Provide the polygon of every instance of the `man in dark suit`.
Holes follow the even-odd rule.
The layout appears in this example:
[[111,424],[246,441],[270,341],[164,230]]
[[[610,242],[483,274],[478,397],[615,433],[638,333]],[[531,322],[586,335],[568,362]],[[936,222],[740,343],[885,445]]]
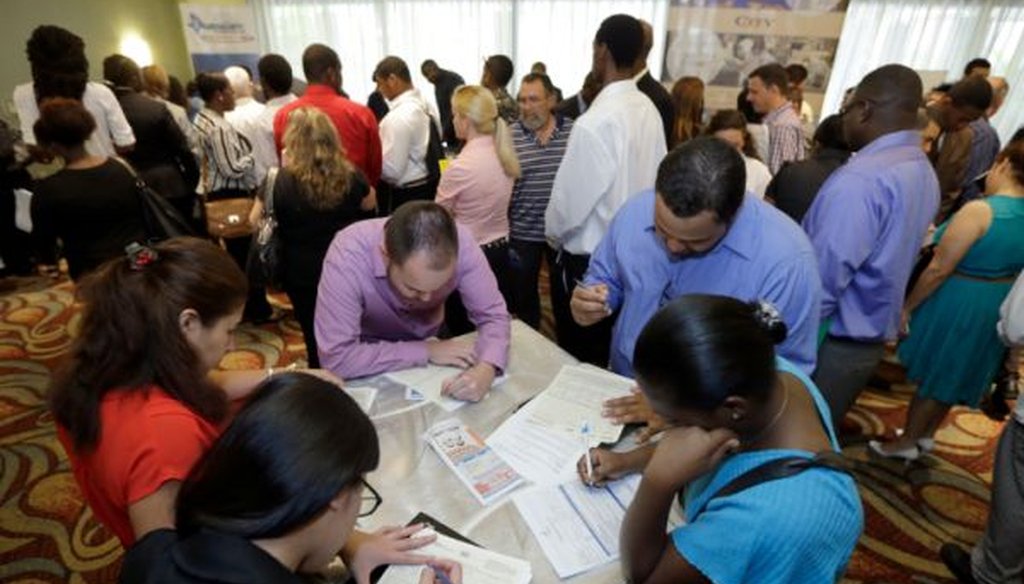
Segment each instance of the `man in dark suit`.
[[558,102],[552,111],[556,113],[574,120],[578,118],[584,113],[600,91],[601,85],[590,71],[589,71],[584,80],[581,90],[576,94]]
[[192,217],[199,172],[197,163],[189,147],[187,139],[164,104],[141,93],[142,84],[139,67],[134,61],[124,55],[114,54],[103,60],[104,79],[110,83],[127,120],[136,138],[135,146],[125,157],[139,173],[149,186],[162,195],[187,219]]
[[421,64],[421,72],[426,79],[435,86],[435,96],[440,116],[440,121],[442,129],[442,139],[451,148],[455,148],[458,142],[452,121],[451,100],[454,90],[458,87],[465,84],[465,80],[457,73],[440,68],[434,60],[428,59]]
[[643,31],[643,49],[634,67],[634,78],[640,91],[649,97],[656,107],[662,119],[667,144],[672,144],[671,137],[675,113],[671,96],[664,86],[652,77],[647,66],[647,59],[653,46],[653,29],[650,23],[640,20]]

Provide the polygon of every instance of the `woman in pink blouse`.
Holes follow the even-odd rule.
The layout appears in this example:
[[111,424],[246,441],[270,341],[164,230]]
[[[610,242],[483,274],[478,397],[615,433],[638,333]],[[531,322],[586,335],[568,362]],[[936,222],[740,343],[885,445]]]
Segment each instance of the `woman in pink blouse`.
[[[437,191],[436,202],[449,210],[458,222],[468,227],[485,254],[507,304],[509,295],[508,276],[508,238],[509,232],[508,209],[514,182],[520,175],[520,167],[514,148],[511,129],[498,115],[497,105],[492,93],[483,86],[460,86],[452,96],[453,124],[458,138],[465,142],[459,155],[442,175]],[[461,332],[464,326],[455,326],[453,333]]]

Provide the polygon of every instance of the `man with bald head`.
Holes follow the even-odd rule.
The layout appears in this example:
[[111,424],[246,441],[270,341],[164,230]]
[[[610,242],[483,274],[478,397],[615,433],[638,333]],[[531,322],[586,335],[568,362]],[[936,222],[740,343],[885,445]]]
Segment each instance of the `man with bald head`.
[[651,24],[642,19],[638,19],[643,31],[643,43],[641,52],[634,66],[634,73],[633,78],[641,92],[649,98],[655,106],[662,120],[667,144],[671,143],[671,138],[675,115],[673,102],[671,96],[664,86],[653,78],[649,71],[647,64],[648,57],[653,47],[653,28]]
[[818,258],[823,287],[821,319],[823,331],[827,333],[819,349],[814,379],[830,406],[834,422],[841,421],[883,356],[885,343],[897,338],[904,293],[920,245],[939,206],[939,184],[929,161],[922,150],[916,115],[921,106],[922,84],[916,72],[902,65],[886,65],[866,75],[845,103],[840,113],[845,135],[855,155],[826,180],[802,222]]
[[262,183],[270,167],[278,165],[276,154],[272,149],[268,150],[265,141],[261,140],[261,133],[259,119],[264,113],[266,106],[254,98],[254,86],[249,70],[240,66],[231,66],[224,69],[224,74],[227,78],[235,95],[235,108],[224,115],[225,120],[234,127],[237,132],[249,142],[255,162],[255,177],[258,184]]

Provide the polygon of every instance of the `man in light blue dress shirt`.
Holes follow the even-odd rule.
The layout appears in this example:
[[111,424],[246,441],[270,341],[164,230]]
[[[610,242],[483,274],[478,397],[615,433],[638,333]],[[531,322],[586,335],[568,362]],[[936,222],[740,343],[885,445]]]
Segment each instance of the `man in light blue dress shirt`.
[[907,282],[929,225],[939,206],[939,185],[934,170],[922,150],[920,133],[915,130],[916,113],[921,105],[922,85],[917,72],[900,65],[887,65],[873,71],[862,80],[842,110],[844,132],[855,154],[826,181],[802,222],[818,258],[824,293],[821,316],[828,332],[820,348],[814,380],[829,403],[836,426],[855,401],[883,356],[885,342],[896,339]]
[[798,225],[780,211],[745,192],[745,164],[736,150],[715,137],[693,139],[669,153],[659,167],[655,191],[646,191],[630,199],[616,215],[592,257],[583,285],[576,288],[571,305],[575,321],[586,327],[621,309],[612,334],[611,365],[615,372],[632,377],[632,359],[635,342],[644,325],[663,304],[679,296],[692,293],[719,294],[743,300],[766,299],[780,310],[789,333],[779,352],[806,372],[814,371],[821,287],[812,248]]

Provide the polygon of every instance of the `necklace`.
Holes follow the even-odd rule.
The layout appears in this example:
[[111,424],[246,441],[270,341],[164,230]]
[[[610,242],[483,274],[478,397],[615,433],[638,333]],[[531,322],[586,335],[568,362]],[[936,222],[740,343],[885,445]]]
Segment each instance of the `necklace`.
[[790,394],[787,387],[783,382],[784,399],[778,411],[777,411],[769,422],[759,433],[749,440],[746,440],[747,444],[755,444],[770,432],[781,419],[788,406]]

